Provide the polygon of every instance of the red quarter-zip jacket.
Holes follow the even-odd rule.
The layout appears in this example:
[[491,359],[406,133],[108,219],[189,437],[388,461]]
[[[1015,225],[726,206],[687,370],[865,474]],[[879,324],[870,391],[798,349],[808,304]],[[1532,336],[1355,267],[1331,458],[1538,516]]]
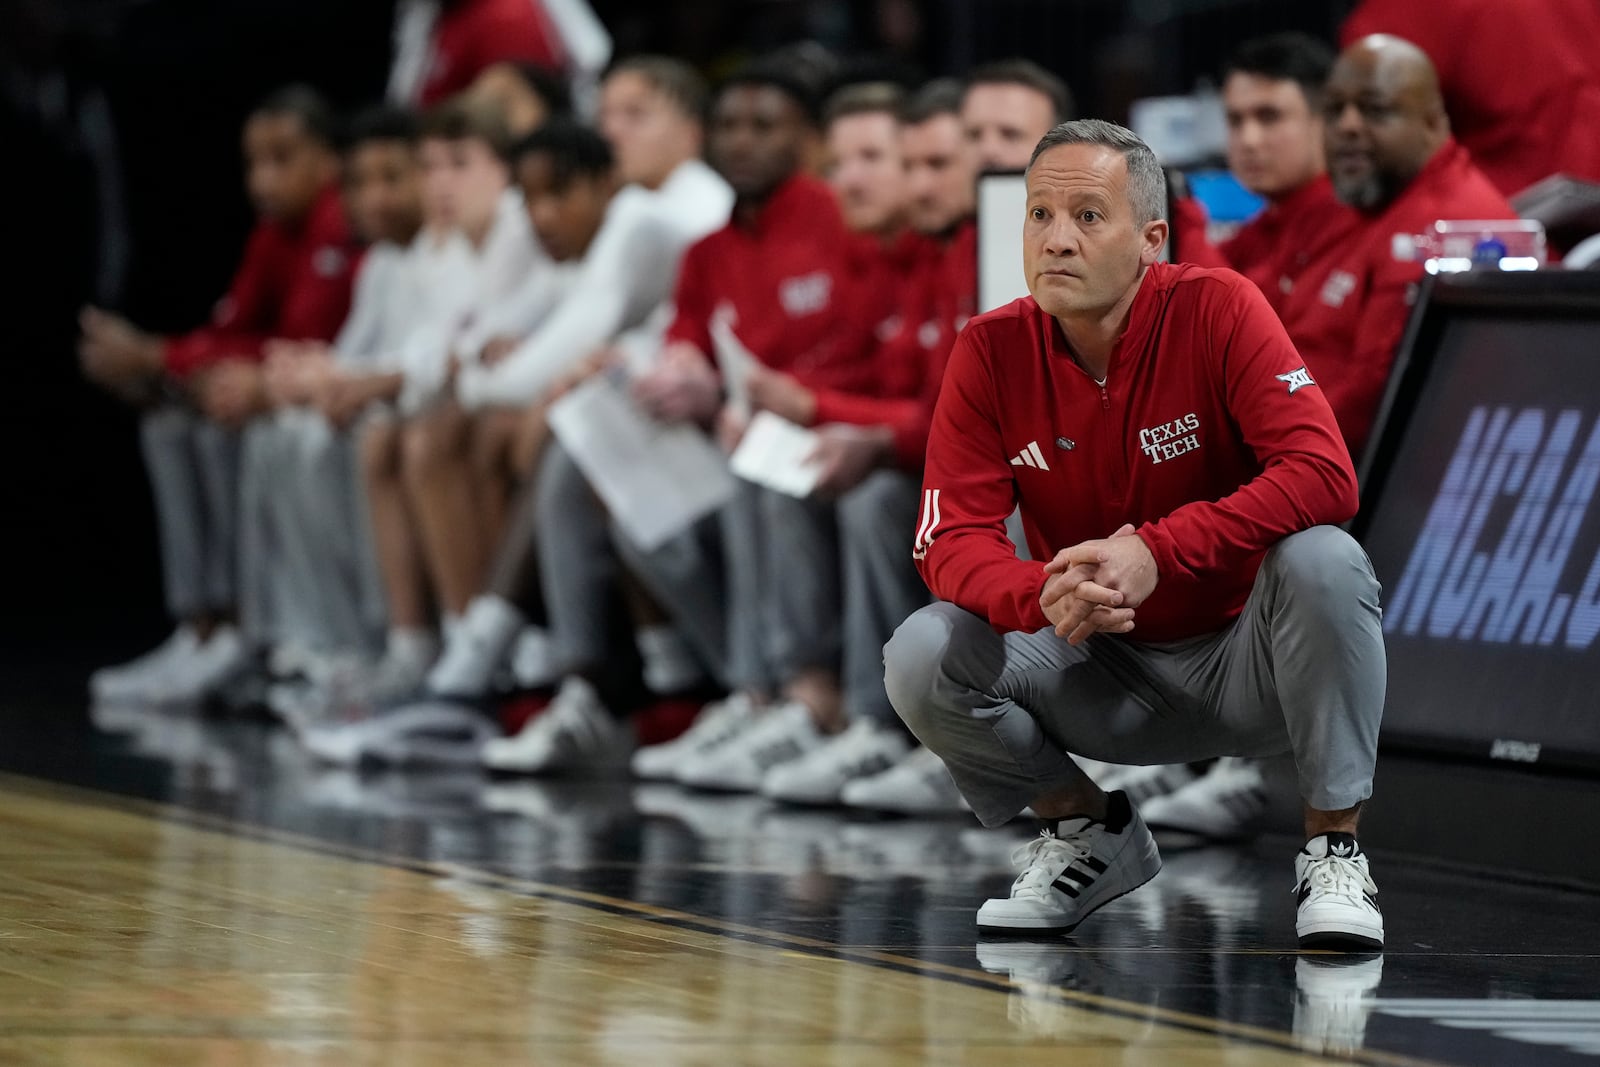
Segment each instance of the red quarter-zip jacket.
[[892,434],[897,465],[913,472],[922,466],[930,426],[945,367],[957,336],[977,309],[977,233],[975,221],[966,220],[946,238],[917,237],[903,250],[909,270],[901,289],[897,329],[880,345],[874,358],[875,379],[871,393],[818,390],[815,421],[887,426]]
[[164,367],[172,375],[185,376],[227,358],[259,359],[264,342],[273,338],[332,341],[349,313],[354,277],[362,255],[350,232],[337,186],[325,188],[306,218],[293,226],[271,220],[260,221],[250,236],[228,292],[215,306],[210,323],[189,333],[167,339],[163,346]]
[[1283,304],[1296,287],[1302,273],[1314,263],[1328,256],[1337,246],[1351,242],[1362,225],[1358,212],[1338,200],[1325,173],[1268,204],[1258,215],[1217,248],[1230,266],[1260,287],[1271,306],[1281,314]]
[[[955,345],[932,424],[914,557],[934,596],[985,617],[997,630],[1037,630],[1049,624],[1038,602],[1045,582],[1044,565],[1057,551],[1133,524],[1158,563],[1159,585],[1136,613],[1135,640],[1168,641],[1218,631],[1240,614],[1266,549],[1293,532],[1348,519],[1357,510],[1356,478],[1330,407],[1257,287],[1230,270],[1156,263],[1146,271],[1101,386],[1076,363],[1055,320],[1028,297],[973,319]],[[1034,561],[1019,560],[1005,534],[1005,520],[1019,503]]]
[[1315,258],[1302,268],[1296,284],[1277,306],[1285,327],[1328,396],[1352,453],[1359,456],[1365,447],[1424,271],[1422,264],[1394,259],[1393,235],[1422,233],[1437,220],[1508,220],[1517,217],[1511,207],[1455,141],[1448,139],[1393,202],[1375,214],[1360,214],[1356,228],[1344,240],[1321,244]]
[[796,174],[777,188],[749,225],[736,219],[689,248],[683,259],[675,295],[676,316],[666,335],[669,342],[688,342],[709,358],[715,355],[711,324],[724,315],[739,341],[768,368],[790,374],[808,388],[871,391],[873,337],[882,314],[854,286],[851,238],[829,187],[813,177]]

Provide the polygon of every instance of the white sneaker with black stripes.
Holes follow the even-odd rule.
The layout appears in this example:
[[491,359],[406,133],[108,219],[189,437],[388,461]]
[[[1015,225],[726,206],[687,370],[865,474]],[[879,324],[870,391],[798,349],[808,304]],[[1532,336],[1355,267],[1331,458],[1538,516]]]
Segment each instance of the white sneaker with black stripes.
[[801,758],[824,744],[827,739],[815,725],[812,714],[805,704],[786,702],[758,715],[740,732],[708,751],[692,754],[680,763],[676,779],[680,784],[694,788],[734,792],[757,792],[768,772],[781,765]]
[[1368,861],[1352,833],[1330,832],[1309,840],[1296,857],[1297,936],[1301,948],[1324,948],[1363,952],[1382,951],[1384,943],[1384,920],[1375,900],[1377,888],[1371,876]]
[[1104,821],[1085,816],[1061,819],[1015,851],[1012,859],[1021,868],[1008,897],[988,899],[977,913],[977,926],[988,931],[1033,932],[1041,931],[1070,932],[1098,908],[1150,881],[1162,869],[1157,843],[1124,792],[1111,792]]

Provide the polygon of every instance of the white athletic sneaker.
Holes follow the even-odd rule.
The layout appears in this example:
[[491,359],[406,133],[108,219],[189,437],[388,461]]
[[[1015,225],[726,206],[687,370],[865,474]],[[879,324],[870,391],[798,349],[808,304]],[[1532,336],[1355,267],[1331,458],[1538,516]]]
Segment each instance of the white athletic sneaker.
[[1375,899],[1377,888],[1371,877],[1367,859],[1353,835],[1333,831],[1309,840],[1295,858],[1297,911],[1296,929],[1300,948],[1327,948],[1361,952],[1381,951],[1384,943],[1383,919]]
[[197,705],[235,678],[249,666],[250,655],[238,630],[230,625],[215,629],[209,638],[187,655],[175,660],[153,687],[152,700],[164,706],[177,708]]
[[881,773],[889,769],[906,756],[912,745],[902,732],[868,720],[854,723],[806,756],[772,768],[761,781],[760,792],[776,800],[799,804],[827,805],[838,803],[841,791],[849,782]]
[[379,709],[368,709],[366,714],[346,721],[308,725],[297,734],[302,747],[318,760],[337,765],[381,764],[415,766],[478,766],[483,744],[498,731],[497,724],[475,707],[462,703],[437,699],[421,699],[411,703]]
[[1268,798],[1260,762],[1253,759],[1227,757],[1217,761],[1206,773],[1163,796],[1154,797],[1141,806],[1141,814],[1152,830],[1166,830],[1195,835],[1211,841],[1238,841],[1254,835],[1267,811]]
[[591,683],[574,675],[565,680],[547,710],[530,720],[516,736],[491,740],[482,747],[482,762],[491,769],[528,774],[546,774],[572,771],[613,772],[626,766],[634,744],[630,725],[619,721],[601,702]]
[[840,792],[840,801],[847,807],[909,815],[934,816],[970,813],[970,807],[960,793],[942,760],[924,746],[917,746],[891,768],[879,774],[847,783]]
[[1110,765],[1110,769],[1094,780],[1106,793],[1119,790],[1127,793],[1132,806],[1142,811],[1148,802],[1158,797],[1167,795],[1195,780],[1198,775],[1186,764],[1135,766]]
[[1072,931],[1095,910],[1148,882],[1161,870],[1161,861],[1155,840],[1124,792],[1110,793],[1106,820],[1098,821],[1085,816],[1060,820],[1053,831],[1048,828],[1013,852],[1013,862],[1021,868],[1008,897],[990,899],[977,911],[979,929],[1002,931]]
[[1382,977],[1382,956],[1302,957],[1296,961],[1296,994],[1292,1030],[1297,1046],[1317,1054],[1346,1057],[1362,1049],[1369,1015],[1375,1003],[1375,994]]
[[192,626],[185,624],[178,627],[169,637],[153,650],[125,663],[100,669],[91,674],[89,686],[93,701],[130,703],[151,700],[174,665],[192,655],[199,648],[199,640]]
[[798,702],[785,702],[757,715],[747,727],[720,745],[682,760],[676,777],[680,784],[696,788],[738,792],[754,792],[758,790],[766,774],[775,767],[797,759],[822,746],[827,740],[814,723],[811,711]]
[[706,705],[697,716],[688,730],[673,740],[640,748],[635,752],[631,762],[631,770],[636,777],[647,780],[676,781],[678,768],[682,761],[705,753],[729,740],[754,720],[757,709],[747,693],[738,692],[729,696],[724,700]]
[[523,617],[515,607],[500,597],[485,595],[474,598],[460,620],[448,633],[442,652],[429,670],[425,685],[431,692],[475,699],[489,691],[497,673],[506,662],[525,624]]

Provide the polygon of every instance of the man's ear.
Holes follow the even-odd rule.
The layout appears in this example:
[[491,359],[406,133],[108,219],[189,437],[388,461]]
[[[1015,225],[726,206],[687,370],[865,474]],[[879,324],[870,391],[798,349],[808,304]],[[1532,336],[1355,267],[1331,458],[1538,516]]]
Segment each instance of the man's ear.
[[1142,242],[1140,260],[1142,266],[1148,266],[1160,260],[1162,250],[1168,240],[1169,232],[1169,225],[1167,221],[1158,219],[1144,224],[1141,231]]

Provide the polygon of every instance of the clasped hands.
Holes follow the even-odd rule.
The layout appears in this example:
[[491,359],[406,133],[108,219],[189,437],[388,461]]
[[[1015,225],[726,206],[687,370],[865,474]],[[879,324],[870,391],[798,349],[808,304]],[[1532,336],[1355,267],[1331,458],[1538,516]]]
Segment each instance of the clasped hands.
[[1148,598],[1160,578],[1153,555],[1131,525],[1125,524],[1108,538],[1088,541],[1059,551],[1045,567],[1048,578],[1040,596],[1040,605],[1057,634],[1076,646],[1098,632],[1124,634],[1134,630],[1136,609]]

